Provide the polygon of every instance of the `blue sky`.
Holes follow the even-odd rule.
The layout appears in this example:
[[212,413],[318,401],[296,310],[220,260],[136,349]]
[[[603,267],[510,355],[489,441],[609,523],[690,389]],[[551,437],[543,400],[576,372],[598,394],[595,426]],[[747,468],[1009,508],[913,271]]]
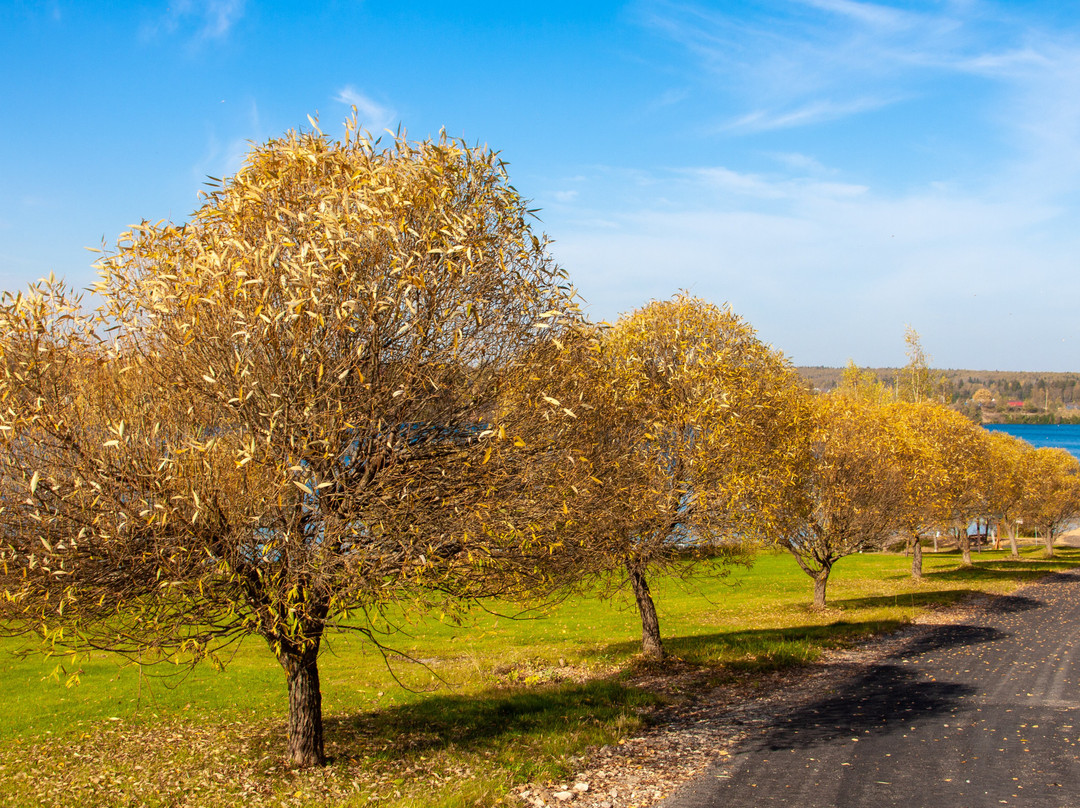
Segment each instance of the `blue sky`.
[[1072,3],[950,1],[865,4],[851,0],[764,0],[760,2],[412,3],[348,0],[319,3],[189,0],[170,3],[4,2],[0,10],[0,288],[15,290],[52,271],[81,288],[94,280],[90,247],[111,244],[132,222],[188,217],[206,177],[235,173],[248,146],[319,118],[324,132],[337,133],[353,104],[373,132],[403,124],[413,139],[446,132],[502,151],[515,186],[540,208],[541,225],[596,320],[605,319],[682,289],[731,306],[798,364],[902,365],[906,323],[918,330],[937,367],[1080,371],[1080,13]]

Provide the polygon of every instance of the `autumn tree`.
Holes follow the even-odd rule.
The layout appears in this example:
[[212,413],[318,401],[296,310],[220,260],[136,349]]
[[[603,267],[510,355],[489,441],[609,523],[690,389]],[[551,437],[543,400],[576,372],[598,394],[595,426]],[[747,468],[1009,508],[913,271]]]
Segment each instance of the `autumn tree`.
[[792,554],[802,570],[814,580],[814,609],[825,609],[828,579],[835,563],[842,558],[865,549],[879,549],[903,524],[906,488],[901,464],[897,462],[901,437],[882,406],[836,393],[814,397],[806,427],[806,446],[799,469],[799,481],[786,500],[789,515],[779,534],[780,544]]
[[922,538],[927,531],[935,527],[935,506],[941,479],[939,464],[940,459],[930,438],[929,425],[934,413],[932,407],[897,401],[889,410],[889,416],[903,436],[897,461],[903,475],[905,495],[901,530],[907,539],[907,546],[912,556],[911,575],[916,580],[922,579]]
[[[905,482],[906,498],[903,525],[912,554],[912,577],[922,578],[922,538],[929,530],[943,528],[958,531],[962,550],[967,539],[966,526],[983,509],[981,466],[985,451],[980,441],[981,429],[956,412],[934,403],[899,402],[891,407],[889,417],[893,419],[903,436],[898,458]],[[965,562],[970,563],[969,547],[965,553]]]
[[948,384],[947,379],[930,368],[930,357],[923,348],[920,335],[912,326],[906,326],[905,333],[906,354],[908,358],[908,364],[898,372],[896,388],[898,398],[902,401],[917,403],[928,401],[938,401],[943,404]]
[[0,302],[0,610],[6,630],[39,632],[53,648],[113,650],[140,658],[198,661],[245,635],[261,635],[285,671],[289,702],[288,757],[297,766],[320,764],[324,760],[318,656],[325,632],[350,628],[374,637],[368,617],[389,602],[422,609],[429,600],[515,594],[550,584],[547,562],[560,526],[573,522],[551,477],[526,485],[530,443],[548,467],[566,461],[543,435],[546,425],[570,416],[542,401],[530,410],[499,413],[497,387],[520,366],[520,357],[559,332],[560,312],[571,309],[562,275],[528,225],[526,204],[511,187],[497,154],[449,140],[373,142],[352,121],[341,141],[314,131],[290,134],[254,148],[239,173],[216,187],[186,225],[144,223],[121,238],[118,249],[101,260],[100,307],[88,314],[61,284],[47,283]]
[[872,370],[859,368],[850,358],[842,373],[840,381],[835,392],[848,397],[875,404],[884,404],[892,399],[892,393],[886,384],[880,380]]
[[993,409],[995,401],[993,392],[985,387],[981,387],[972,394],[972,401],[979,407],[985,409]]
[[1065,449],[1043,447],[1034,449],[1027,454],[1024,466],[1024,490],[1021,509],[1025,523],[1033,524],[1042,532],[1047,558],[1055,556],[1053,546],[1057,537],[1080,519],[1080,462]]
[[1005,432],[992,432],[988,434],[985,491],[986,512],[1005,532],[1009,539],[1012,559],[1019,558],[1017,543],[1017,520],[1022,518],[1025,488],[1027,458],[1033,450],[1030,444]]
[[652,572],[687,567],[709,558],[736,559],[746,541],[764,534],[781,499],[779,494],[790,475],[790,453],[803,397],[797,376],[784,357],[759,341],[749,325],[730,311],[683,294],[671,300],[656,302],[620,318],[615,325],[594,334],[591,351],[577,366],[591,377],[584,407],[576,405],[578,454],[588,459],[594,475],[602,484],[603,498],[578,512],[593,534],[590,555],[582,562],[595,572],[614,574],[630,584],[641,619],[644,656],[655,660],[664,656],[658,618],[648,581]]
[[971,523],[986,514],[986,499],[988,474],[986,466],[988,457],[987,447],[988,433],[956,411],[939,406],[934,409],[934,416],[927,425],[928,436],[938,460],[936,467],[938,475],[937,497],[934,507],[939,524],[953,532],[961,552],[963,565],[972,565],[970,538],[968,528]]

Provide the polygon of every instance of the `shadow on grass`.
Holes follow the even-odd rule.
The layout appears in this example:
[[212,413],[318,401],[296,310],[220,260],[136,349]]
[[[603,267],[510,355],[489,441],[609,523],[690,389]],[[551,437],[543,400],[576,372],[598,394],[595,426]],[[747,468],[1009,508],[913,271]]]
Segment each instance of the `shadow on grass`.
[[323,721],[329,748],[335,753],[353,757],[361,755],[387,759],[451,749],[473,752],[505,752],[508,746],[519,746],[523,751],[548,737],[578,730],[599,732],[604,726],[616,726],[634,721],[637,709],[656,702],[656,697],[612,680],[597,680],[579,684],[559,684],[513,691],[493,690],[467,695],[432,695],[414,703],[343,717],[330,717]]
[[[329,753],[336,757],[368,756],[388,761],[451,750],[488,754],[503,758],[517,754],[522,767],[541,765],[529,751],[541,749],[546,740],[569,734],[594,733],[598,743],[610,742],[602,736],[614,727],[636,724],[641,708],[658,702],[656,695],[628,686],[615,678],[511,690],[495,689],[469,695],[437,694],[406,705],[342,717],[326,717],[324,724]],[[717,633],[664,638],[667,653],[692,664],[702,664],[716,670],[761,672],[806,664],[816,659],[821,650],[873,634],[898,629],[905,621],[879,620]],[[636,654],[641,648],[636,642],[611,643],[597,651],[602,654]]]
[[972,583],[983,581],[1013,580],[1018,584],[1033,583],[1049,573],[1065,571],[1076,568],[1076,562],[1067,560],[1039,559],[1037,560],[1005,561],[998,560],[981,562],[976,560],[972,567],[961,567],[944,570],[932,570],[924,573],[925,579],[937,581],[962,581]]
[[960,601],[972,594],[971,589],[954,589],[956,590],[918,591],[886,596],[872,596],[829,600],[830,607],[841,609],[864,609],[889,607],[916,608],[947,606]]
[[[721,664],[730,669],[764,671],[806,664],[815,660],[824,648],[836,647],[871,635],[896,630],[906,623],[901,620],[874,620],[858,622],[840,621],[824,625],[806,625],[783,628],[746,630],[663,638],[663,643],[668,654],[691,663],[712,665]],[[626,655],[640,652],[640,642],[620,642],[603,646],[597,653]]]

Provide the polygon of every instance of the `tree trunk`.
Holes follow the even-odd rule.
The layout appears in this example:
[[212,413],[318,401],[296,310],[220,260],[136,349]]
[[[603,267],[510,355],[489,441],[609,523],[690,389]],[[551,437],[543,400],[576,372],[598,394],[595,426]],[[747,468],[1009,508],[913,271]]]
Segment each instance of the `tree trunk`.
[[962,562],[963,566],[972,566],[971,545],[970,536],[965,525],[965,527],[956,528],[958,540],[962,555]]
[[289,698],[288,757],[290,765],[300,768],[324,765],[325,761],[321,707],[321,694],[317,661],[320,638],[316,638],[313,645],[301,651],[283,649],[279,655],[279,661],[287,675]]
[[824,567],[813,575],[814,585],[814,609],[818,611],[823,611],[826,607],[826,593],[828,578],[831,571],[831,566],[822,566]]
[[1014,559],[1019,559],[1019,555],[1016,535],[1017,531],[1015,525],[1010,525],[1008,530],[1011,552],[1011,557]]
[[664,656],[656,610],[644,572],[628,560],[626,566],[633,589],[642,624],[642,648],[644,658],[651,660],[662,660]]
[[920,538],[916,534],[912,548],[912,577],[917,580],[921,580],[923,576],[922,563],[922,548]]
[[1045,555],[1046,558],[1054,558],[1054,551],[1053,547],[1054,543],[1054,533],[1047,529],[1044,533]]

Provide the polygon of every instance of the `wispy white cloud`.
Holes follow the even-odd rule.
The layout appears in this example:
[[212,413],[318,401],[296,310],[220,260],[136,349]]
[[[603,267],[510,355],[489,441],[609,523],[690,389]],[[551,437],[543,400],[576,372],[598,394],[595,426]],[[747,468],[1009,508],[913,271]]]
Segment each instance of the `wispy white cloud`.
[[[619,313],[685,288],[716,301],[728,301],[760,330],[763,337],[805,364],[841,364],[851,352],[862,365],[903,363],[903,326],[914,321],[942,366],[1036,367],[1065,370],[1070,360],[1017,340],[993,323],[1017,322],[1035,312],[1051,343],[1080,341],[1080,324],[1068,315],[1071,303],[1080,292],[1080,278],[1068,268],[1066,257],[1080,251],[1080,239],[1060,207],[996,193],[930,184],[892,195],[856,184],[823,182],[813,176],[764,176],[715,166],[654,175],[653,194],[681,204],[637,204],[606,212],[604,228],[592,223],[591,211],[552,212],[548,222],[559,236],[553,248],[558,260],[568,267],[586,300],[603,301],[603,307],[589,312],[596,319],[612,319]],[[1044,291],[1051,286],[1057,291],[1051,300]]]
[[775,110],[754,110],[720,126],[721,130],[745,132],[757,132],[798,127],[833,121],[867,111],[878,109],[894,103],[899,98],[898,97],[858,98],[843,102],[827,100],[816,100],[791,108]]
[[242,131],[235,131],[223,138],[213,128],[207,132],[204,152],[191,168],[191,175],[201,183],[208,177],[222,178],[232,176],[239,171],[252,148],[252,144],[264,141],[267,135],[261,120],[257,103],[253,100],[249,102],[245,120],[239,128]]
[[812,156],[796,152],[773,152],[766,155],[776,162],[792,170],[818,175],[834,173],[836,169],[831,169]]
[[824,182],[810,178],[770,178],[755,174],[738,172],[724,167],[709,167],[689,170],[685,173],[699,180],[706,187],[724,192],[764,199],[795,201],[862,197],[869,190],[866,186],[836,182]]
[[244,14],[246,0],[174,0],[169,6],[167,13],[157,18],[146,21],[139,30],[143,39],[152,39],[161,35],[182,35],[190,37],[191,42],[197,45],[207,41],[225,39]]
[[[753,15],[726,13],[713,7],[656,0],[644,0],[639,17],[653,31],[683,46],[705,77],[700,84],[721,98],[721,119],[698,127],[706,135],[745,135],[796,130],[822,124],[837,124],[873,112],[898,114],[889,108],[908,103],[921,119],[896,118],[898,125],[919,134],[928,143],[952,136],[949,146],[959,156],[976,149],[985,161],[976,180],[997,193],[1011,192],[1042,200],[1073,192],[1080,180],[1080,41],[1074,31],[1054,28],[1047,19],[1020,8],[973,0],[904,7],[853,0],[765,0]],[[970,115],[969,134],[961,144],[956,115]],[[925,118],[930,104],[936,105],[938,118]],[[957,112],[948,110],[950,92],[955,94]]]
[[919,25],[919,18],[912,13],[876,3],[858,2],[851,0],[799,0],[802,4],[879,29],[889,31],[901,31],[910,29]]
[[[646,27],[684,47],[707,76],[715,77],[714,90],[752,108],[725,123],[724,128],[751,132],[810,125],[850,117],[902,102],[918,92],[934,70],[959,68],[959,63],[984,56],[975,46],[956,4],[939,6],[937,11],[919,12],[904,10],[881,4],[840,0],[797,0],[788,3],[764,2],[759,13],[751,16],[720,11],[715,8],[653,0],[640,5],[640,18]],[[698,82],[708,86],[708,77]]]
[[219,39],[227,35],[238,20],[242,17],[245,5],[245,0],[206,0],[202,11],[203,15],[203,26],[198,33],[202,38]]
[[396,120],[397,114],[393,109],[377,102],[351,85],[347,85],[335,95],[334,101],[356,108],[360,125],[372,133],[377,133],[392,126]]

